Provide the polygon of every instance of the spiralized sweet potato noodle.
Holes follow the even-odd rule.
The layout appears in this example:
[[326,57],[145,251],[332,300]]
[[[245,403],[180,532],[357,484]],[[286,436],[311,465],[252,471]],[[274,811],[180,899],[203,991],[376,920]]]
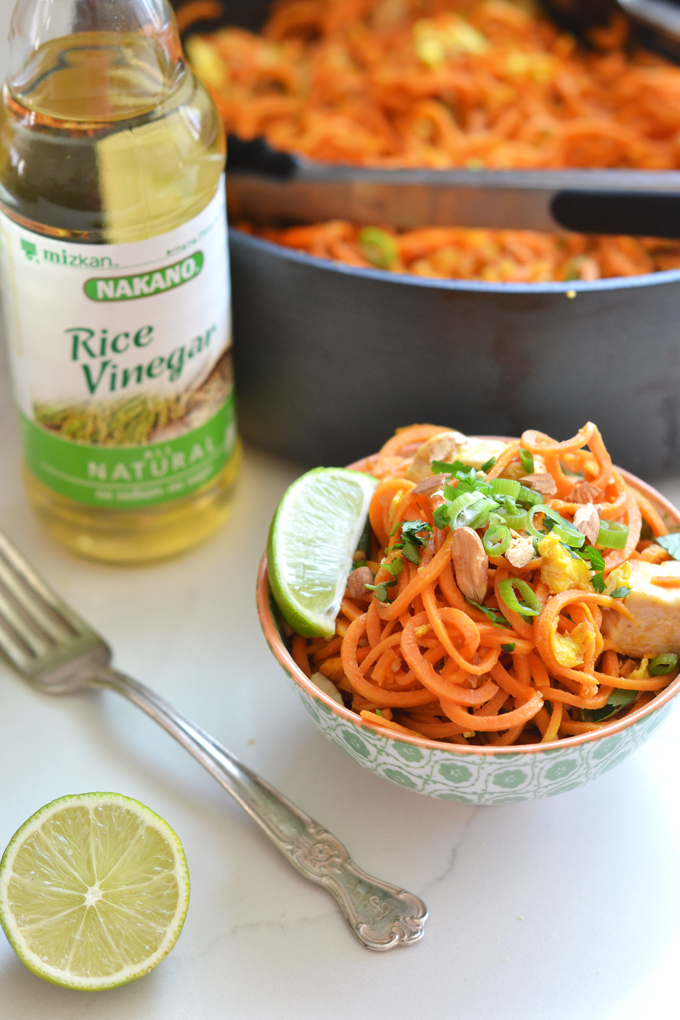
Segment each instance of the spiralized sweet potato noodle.
[[[606,594],[574,588],[554,593],[541,577],[542,558],[538,555],[522,568],[516,568],[503,556],[490,559],[484,609],[502,614],[507,623],[492,622],[481,609],[462,597],[452,560],[452,531],[432,528],[417,565],[402,556],[402,569],[386,603],[369,594],[359,599],[345,596],[333,639],[293,637],[293,657],[307,676],[320,671],[337,685],[352,708],[368,720],[394,730],[456,743],[499,744],[549,742],[606,726],[582,712],[603,710],[615,689],[638,692],[617,718],[645,704],[674,679],[678,670],[666,676],[632,675],[639,666],[601,634],[602,608],[632,617],[624,602]],[[669,555],[651,540],[639,538],[644,521],[655,537],[668,532],[662,516],[645,495],[628,487],[614,468],[596,425],[588,422],[574,438],[561,443],[530,429],[517,441],[508,443],[488,472],[488,478],[512,473],[520,461],[520,448],[542,457],[558,491],[546,503],[570,521],[583,502],[577,499],[575,473],[591,485],[590,497],[604,518],[629,525],[626,549],[605,551],[605,577],[627,560],[639,558],[661,564]],[[386,567],[402,553],[385,548],[400,539],[402,522],[416,520],[431,522],[442,495],[419,492],[405,476],[420,445],[444,429],[434,425],[415,425],[398,431],[364,467],[381,480],[370,503],[371,546],[369,562],[378,583],[394,579]],[[532,623],[504,603],[499,583],[507,577],[520,577],[534,592],[541,608]],[[574,631],[581,636],[582,662],[565,666],[558,642]]]

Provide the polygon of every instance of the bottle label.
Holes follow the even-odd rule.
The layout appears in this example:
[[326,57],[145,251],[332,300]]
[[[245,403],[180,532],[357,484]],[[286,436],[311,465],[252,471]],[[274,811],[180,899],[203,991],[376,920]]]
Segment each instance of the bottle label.
[[16,397],[20,413],[27,466],[49,488],[83,504],[114,509],[139,508],[186,496],[214,477],[230,459],[236,439],[232,375],[230,296],[224,181],[211,202],[198,216],[170,233],[134,243],[110,245],[80,244],[44,236],[21,227],[0,210],[0,280]]

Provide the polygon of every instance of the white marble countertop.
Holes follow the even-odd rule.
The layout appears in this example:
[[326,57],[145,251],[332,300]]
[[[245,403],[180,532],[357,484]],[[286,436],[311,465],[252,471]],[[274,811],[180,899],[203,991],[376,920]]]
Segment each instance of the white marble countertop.
[[[669,1020],[677,1018],[677,970],[680,951],[678,888],[680,712],[671,717],[639,752],[599,781],[551,800],[487,808],[437,801],[402,789],[360,768],[320,733],[295,699],[260,633],[254,602],[255,575],[271,515],[283,490],[296,474],[296,466],[250,451],[246,458],[233,516],[222,532],[183,558],[144,568],[113,568],[79,560],[52,544],[29,511],[20,483],[20,450],[5,371],[0,381],[0,524],[56,588],[114,645],[117,665],[155,688],[343,840],[360,866],[423,896],[432,914],[421,943],[385,954],[370,953],[355,940],[331,897],[298,875],[207,773],[149,719],[112,693],[96,692],[52,699],[33,691],[0,661],[0,850],[30,813],[59,795],[94,790],[113,790],[139,799],[167,818],[185,844],[192,880],[192,898],[186,925],[175,950],[150,976],[120,989],[90,995],[50,986],[26,971],[0,934],[0,1016],[9,1020],[206,1020],[218,1017],[257,1020],[318,1017],[327,1020],[383,1015],[399,1020],[437,1015],[458,1020]],[[661,486],[678,499],[680,480]]]

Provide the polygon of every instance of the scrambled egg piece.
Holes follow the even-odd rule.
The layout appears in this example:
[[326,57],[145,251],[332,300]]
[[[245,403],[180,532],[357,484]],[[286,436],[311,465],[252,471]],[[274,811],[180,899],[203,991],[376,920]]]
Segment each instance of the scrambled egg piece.
[[652,677],[648,670],[649,658],[643,657],[639,667],[628,675],[628,679],[651,679]]
[[549,587],[551,594],[555,594],[574,589],[591,592],[590,571],[586,562],[579,558],[573,558],[561,544],[559,538],[553,534],[549,534],[538,543],[538,553],[543,559],[541,570],[541,580]]
[[593,643],[591,637],[592,632],[586,623],[580,623],[568,634],[555,634],[553,640],[553,648],[556,659],[562,666],[573,668],[584,663],[586,656],[586,645]]
[[624,599],[624,605],[633,614],[634,620],[627,620],[614,610],[603,610],[602,634],[615,642],[619,652],[634,658],[650,658],[665,652],[680,654],[680,587],[665,587],[652,583],[652,578],[680,579],[680,562],[673,560],[658,564],[653,564],[640,560],[632,560],[612,572],[607,579],[607,589],[622,585],[629,587],[632,593]]

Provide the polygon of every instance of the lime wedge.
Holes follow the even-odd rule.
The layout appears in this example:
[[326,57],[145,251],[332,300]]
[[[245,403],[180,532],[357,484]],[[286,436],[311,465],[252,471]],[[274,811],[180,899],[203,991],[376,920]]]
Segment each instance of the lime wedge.
[[141,803],[114,793],[88,793],[60,798],[40,809],[15,833],[0,862],[0,921],[14,950],[30,971],[51,982],[68,988],[95,991],[115,987],[147,974],[171,951],[182,929],[189,903],[189,876],[183,848],[176,834],[166,822]]
[[364,528],[371,498],[378,483],[372,476],[339,468],[317,468],[298,478],[284,494],[271,525],[267,550],[269,582],[276,602],[287,623],[298,633],[308,637],[332,635],[355,551]]

